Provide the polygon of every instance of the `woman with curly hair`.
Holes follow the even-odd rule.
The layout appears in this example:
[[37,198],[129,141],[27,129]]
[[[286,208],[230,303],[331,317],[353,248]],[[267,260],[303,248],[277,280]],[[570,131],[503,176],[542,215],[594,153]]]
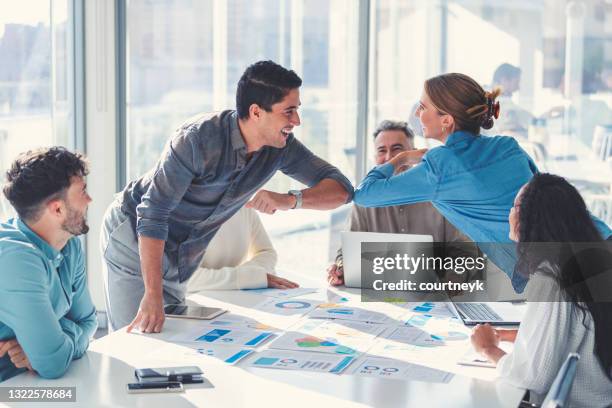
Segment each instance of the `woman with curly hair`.
[[[568,406],[606,407],[612,400],[612,255],[610,244],[602,240],[578,191],[563,178],[548,174],[537,174],[519,191],[509,216],[510,238],[517,242],[517,271],[530,277],[526,292],[528,301],[527,310],[518,330],[497,330],[488,325],[479,325],[473,330],[472,341],[475,349],[496,364],[501,378],[517,386],[531,390],[534,402],[538,402],[547,391],[568,354],[574,352],[581,355]],[[515,343],[512,353],[508,354],[499,347],[499,341],[510,341]]]

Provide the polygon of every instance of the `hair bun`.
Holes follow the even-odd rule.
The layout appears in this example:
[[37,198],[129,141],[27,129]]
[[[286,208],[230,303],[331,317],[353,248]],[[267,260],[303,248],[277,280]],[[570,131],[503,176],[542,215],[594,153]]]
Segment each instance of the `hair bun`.
[[484,113],[481,125],[482,128],[487,130],[492,128],[494,124],[494,119],[499,119],[500,110],[500,106],[499,102],[495,100],[500,93],[500,88],[496,88],[491,92],[485,92],[486,104],[486,109]]
[[494,123],[493,118],[490,116],[486,116],[483,121],[481,125],[482,128],[486,130],[490,129],[493,127]]

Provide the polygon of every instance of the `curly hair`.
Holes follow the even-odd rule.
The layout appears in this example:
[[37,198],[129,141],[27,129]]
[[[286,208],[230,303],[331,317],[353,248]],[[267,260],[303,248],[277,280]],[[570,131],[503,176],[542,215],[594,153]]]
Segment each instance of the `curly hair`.
[[523,189],[518,204],[518,234],[516,273],[528,276],[535,272],[542,263],[547,261],[556,266],[555,272],[551,277],[558,282],[564,299],[574,304],[581,313],[584,326],[588,314],[592,317],[595,329],[595,352],[608,377],[612,380],[612,350],[609,346],[612,342],[612,303],[597,298],[589,284],[590,278],[601,277],[612,272],[612,256],[609,249],[593,221],[584,201],[577,190],[563,178],[552,174],[541,173],[535,175]]
[[29,221],[35,221],[39,218],[42,205],[53,199],[63,198],[71,183],[71,177],[85,177],[88,173],[88,165],[85,159],[81,154],[73,153],[62,147],[57,146],[48,148],[41,148],[21,153],[11,165],[6,174],[6,183],[3,187],[4,195],[15,209],[20,218]]

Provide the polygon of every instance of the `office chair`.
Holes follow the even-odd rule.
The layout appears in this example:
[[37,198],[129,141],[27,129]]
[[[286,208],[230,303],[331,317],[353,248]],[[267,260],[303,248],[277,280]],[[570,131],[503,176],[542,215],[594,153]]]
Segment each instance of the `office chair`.
[[519,408],[562,408],[567,406],[567,402],[573,383],[576,374],[577,364],[580,357],[577,353],[570,353],[557,374],[544,400],[541,405],[532,404],[525,401],[521,402]]

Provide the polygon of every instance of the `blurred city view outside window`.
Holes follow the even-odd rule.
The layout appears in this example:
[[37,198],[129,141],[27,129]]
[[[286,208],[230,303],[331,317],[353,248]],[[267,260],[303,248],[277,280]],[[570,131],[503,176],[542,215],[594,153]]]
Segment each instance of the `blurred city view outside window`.
[[[126,5],[127,83],[127,181],[137,178],[153,167],[167,141],[182,122],[199,113],[235,109],[235,94],[237,82],[247,66],[259,60],[270,59],[297,72],[302,78],[300,117],[302,124],[294,129],[294,135],[316,154],[338,167],[354,182],[354,156],[356,119],[357,31],[357,11],[352,0],[128,0]],[[310,264],[324,269],[329,257],[330,224],[333,216],[338,224],[344,222],[345,209],[334,212],[312,211],[291,211],[261,216],[265,226],[279,252],[279,269],[292,269],[298,272],[311,273],[300,269]],[[264,188],[281,193],[304,186],[279,172]],[[308,242],[308,252],[303,251],[304,241]]]
[[[75,138],[73,127],[72,91],[74,77],[71,69],[73,56],[71,38],[72,22],[68,17],[72,2],[68,0],[22,0],[3,7],[0,13],[0,168],[3,184],[6,171],[17,154],[32,148],[53,145],[73,146]],[[14,210],[1,194],[0,199],[0,218],[4,219],[14,215]]]
[[[612,19],[612,2],[601,0],[517,0],[513,1],[447,0],[375,0],[374,4],[369,74],[370,78],[369,123],[373,125],[383,119],[395,118],[408,121],[418,135],[422,130],[413,114],[425,79],[445,72],[460,72],[471,76],[488,89],[496,85],[502,86],[501,115],[494,128],[482,134],[500,134],[513,136],[535,160],[540,170],[561,175],[574,184],[583,195],[591,211],[612,225]],[[436,146],[422,138],[418,138],[418,146]]]
[[[444,72],[460,72],[470,75],[487,88],[502,85],[502,114],[495,127],[484,134],[503,134],[515,137],[543,170],[562,175],[579,188],[593,213],[612,224],[612,126],[612,5],[606,0],[503,0],[374,0],[370,2],[368,85],[368,128],[370,133],[382,119],[408,120],[417,134],[421,133],[418,120],[412,115],[425,79]],[[268,58],[295,70],[303,79],[300,114],[303,123],[294,134],[312,150],[338,167],[355,183],[355,140],[365,138],[371,167],[371,135],[357,135],[357,62],[359,25],[356,0],[127,0],[127,180],[137,178],[152,167],[175,128],[192,115],[235,107],[235,87],[239,77],[249,63]],[[307,273],[321,273],[339,244],[330,235],[331,228],[343,225],[348,206],[332,212],[306,211],[284,212],[261,217],[280,253],[279,266]],[[265,188],[280,192],[303,187],[280,173]],[[417,146],[436,146],[417,136]],[[305,241],[310,249],[303,251]]]

